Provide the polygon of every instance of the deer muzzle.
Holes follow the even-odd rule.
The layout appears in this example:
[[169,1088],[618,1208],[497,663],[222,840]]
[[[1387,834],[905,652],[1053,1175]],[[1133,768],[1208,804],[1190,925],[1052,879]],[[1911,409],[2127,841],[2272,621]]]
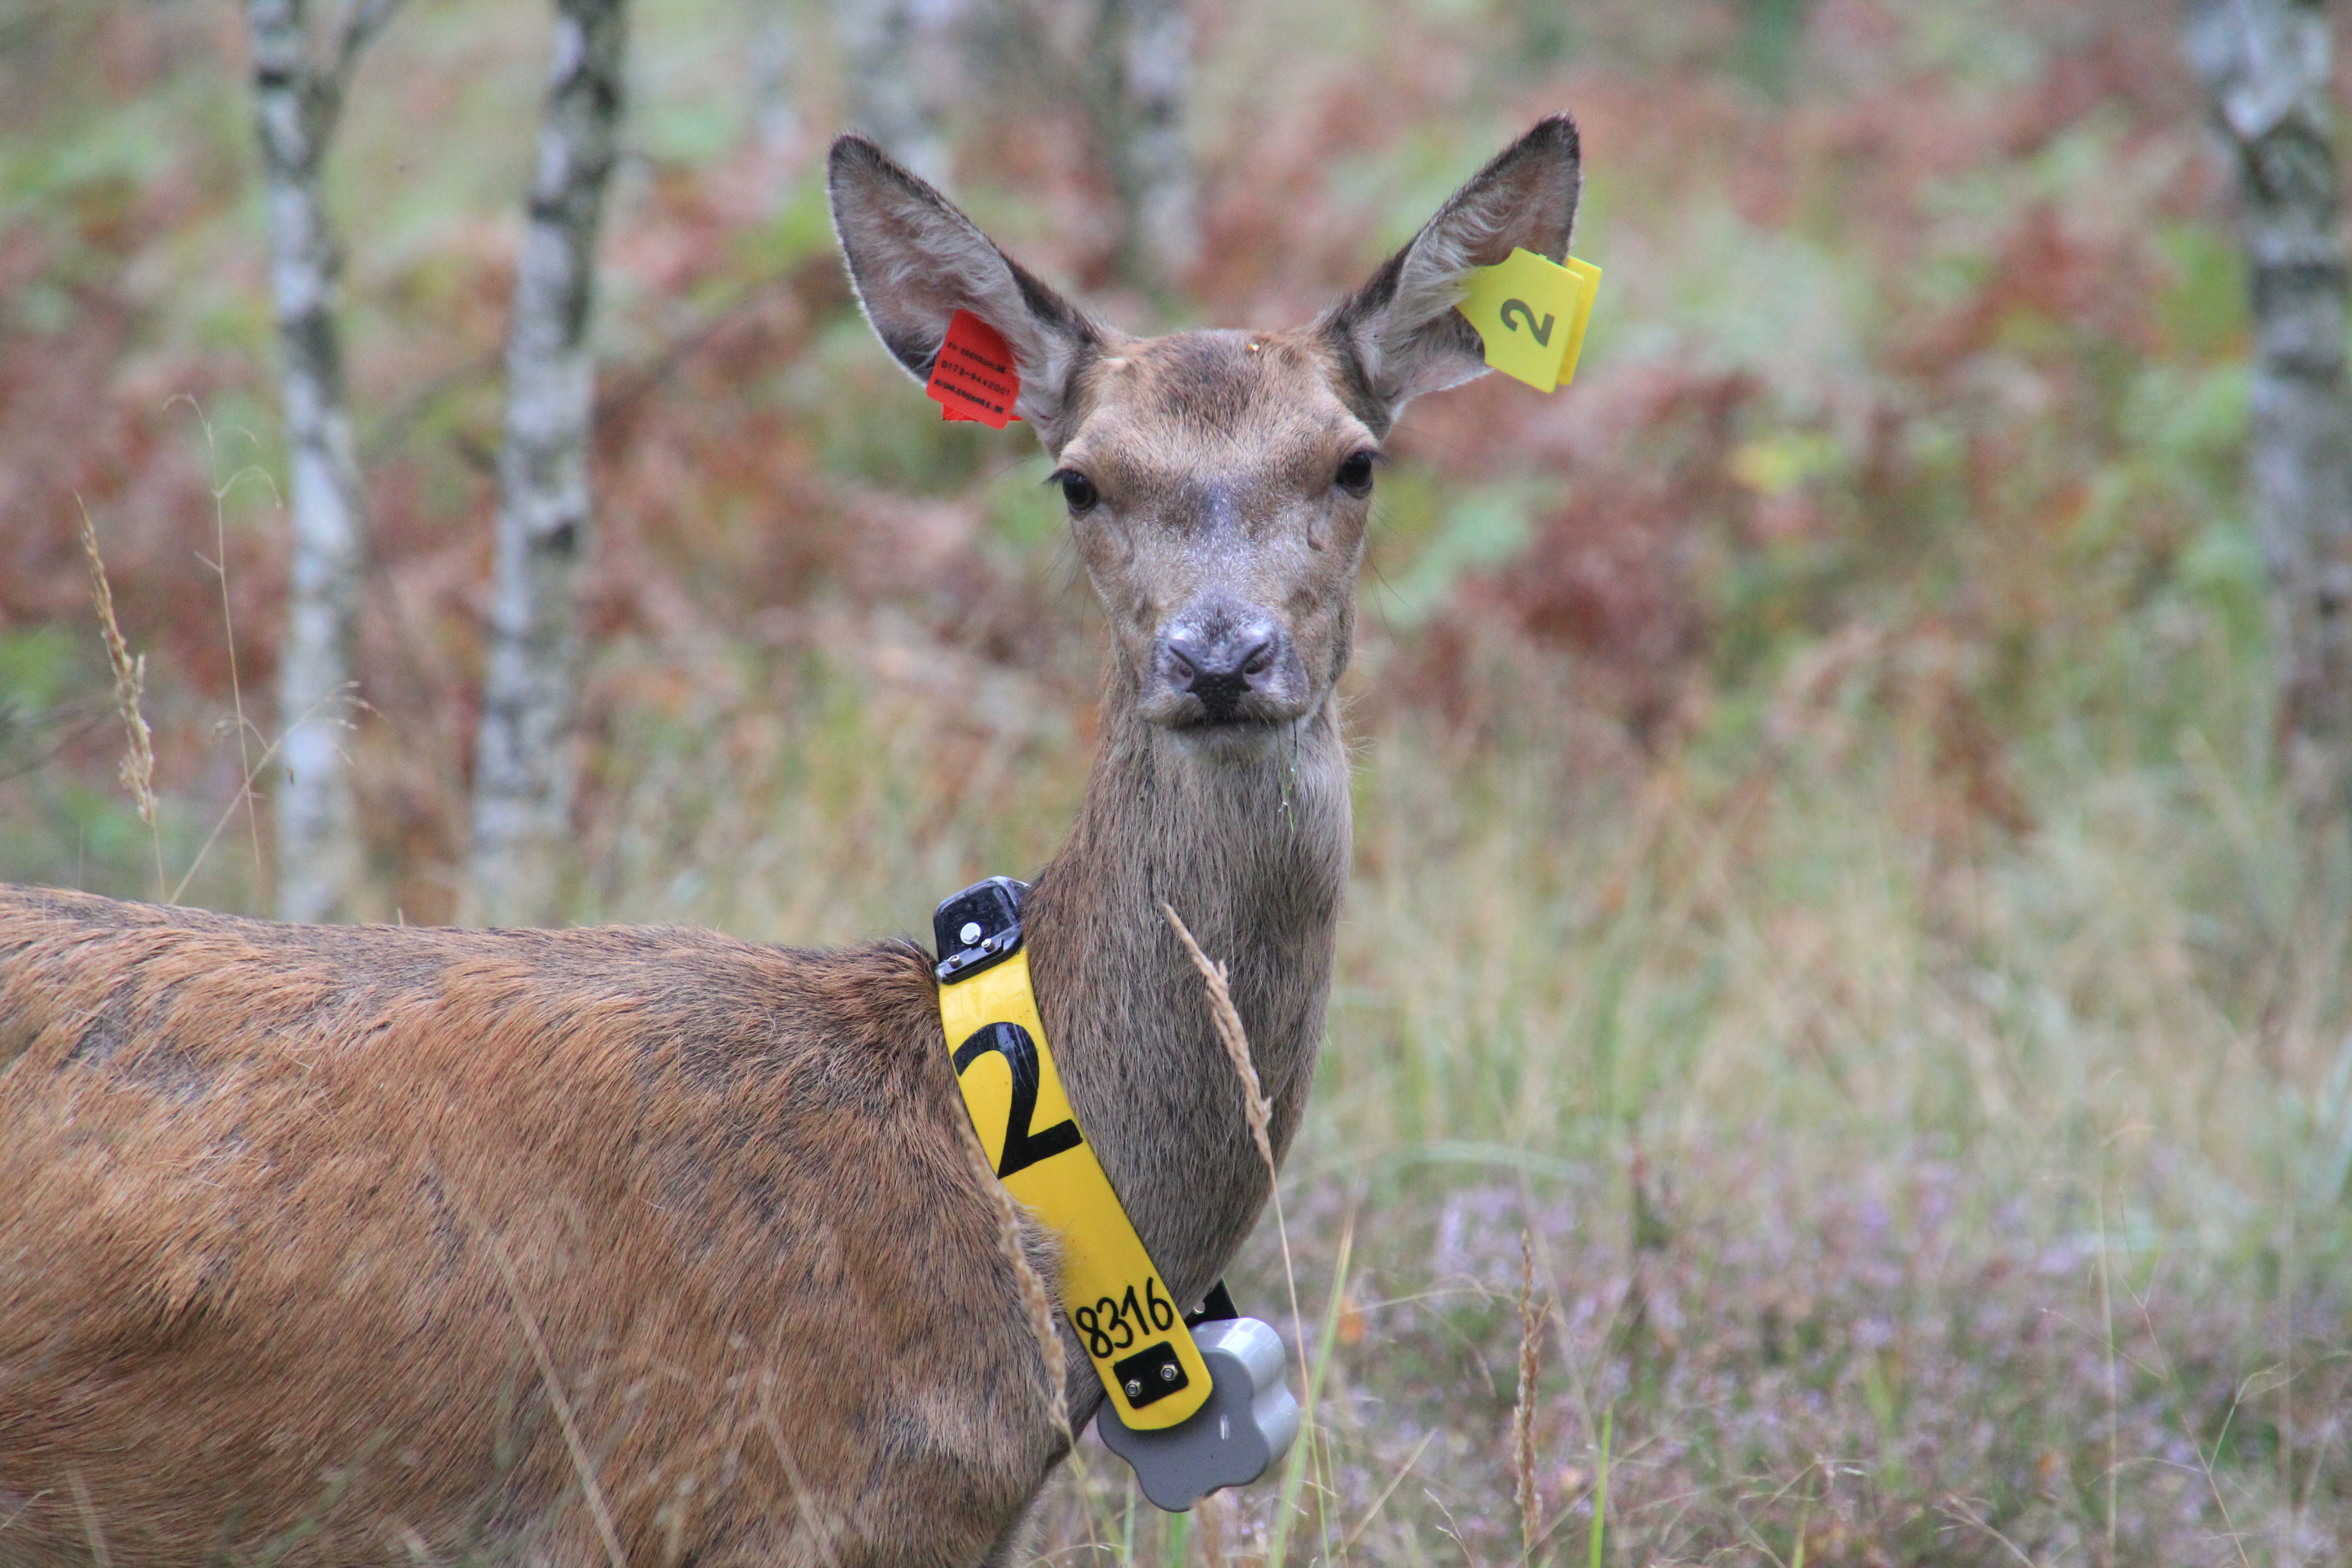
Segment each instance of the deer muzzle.
[[1281,723],[1302,716],[1308,703],[1306,673],[1286,628],[1255,606],[1213,602],[1186,611],[1171,620],[1157,637],[1144,705],[1147,718],[1171,729],[1201,729]]

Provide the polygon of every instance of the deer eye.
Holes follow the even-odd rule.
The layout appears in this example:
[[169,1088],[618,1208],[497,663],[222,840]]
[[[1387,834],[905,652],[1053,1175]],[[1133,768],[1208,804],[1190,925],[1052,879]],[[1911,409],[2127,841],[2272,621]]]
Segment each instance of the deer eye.
[[1369,450],[1360,450],[1349,455],[1339,466],[1335,479],[1336,484],[1349,494],[1360,497],[1369,494],[1372,486],[1373,468],[1378,454]]
[[1074,513],[1083,513],[1094,508],[1099,500],[1098,493],[1092,482],[1082,474],[1071,469],[1062,469],[1051,476],[1050,481],[1060,486],[1070,510]]

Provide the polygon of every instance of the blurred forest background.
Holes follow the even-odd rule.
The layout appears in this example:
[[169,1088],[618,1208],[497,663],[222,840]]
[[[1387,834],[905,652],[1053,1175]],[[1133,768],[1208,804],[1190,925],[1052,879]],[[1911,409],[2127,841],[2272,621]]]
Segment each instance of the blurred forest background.
[[[1496,148],[1549,110],[1579,118],[1588,175],[1576,251],[1606,270],[1579,378],[1552,398],[1496,376],[1413,407],[1381,479],[1349,701],[1360,833],[1325,1070],[1283,1185],[1306,1321],[1293,1323],[1270,1235],[1235,1269],[1236,1295],[1316,1348],[1319,1406],[1285,1549],[1293,1560],[1776,1563],[2291,1563],[2351,1555],[2352,1044],[2344,977],[2352,879],[2340,824],[2282,782],[2262,554],[2245,492],[2252,331],[2231,183],[2173,6],[2115,0],[1192,0],[1181,126],[1197,191],[1198,256],[1171,268],[1142,247],[1101,95],[1098,2],[936,3],[916,82],[950,188],[1010,251],[1129,328],[1294,323],[1367,272]],[[620,156],[604,209],[579,780],[562,919],[694,921],[796,944],[920,931],[945,891],[1048,856],[1084,784],[1103,635],[1030,433],[946,425],[858,321],[828,236],[819,166],[860,89],[856,43],[816,0],[635,0]],[[0,0],[0,877],[265,913],[273,903],[267,768],[289,573],[285,454],[244,8],[223,0]],[[508,304],[546,81],[551,7],[540,0],[407,0],[358,58],[324,184],[349,255],[340,316],[366,518],[349,731],[364,918],[445,922],[467,911],[468,815],[486,642]],[[1049,1496],[1039,1550],[1066,1562],[1260,1562],[1280,1496],[1267,1484],[1176,1520],[1138,1510],[1124,1469],[1089,1439]],[[153,725],[154,826],[116,778],[125,745],[78,531],[87,505]]]

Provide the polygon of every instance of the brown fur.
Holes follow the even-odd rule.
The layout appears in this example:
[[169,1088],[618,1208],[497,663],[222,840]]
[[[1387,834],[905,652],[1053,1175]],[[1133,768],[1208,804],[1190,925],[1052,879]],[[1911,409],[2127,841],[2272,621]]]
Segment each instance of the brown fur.
[[[283,926],[42,890],[0,889],[0,1568],[60,1564],[606,1563],[598,1507],[630,1564],[973,1564],[1008,1557],[1028,1505],[1065,1447],[948,1061],[927,956],[906,943],[810,954],[673,927],[498,932]],[[1432,255],[1457,273],[1525,243],[1561,254],[1574,197],[1574,132],[1551,121],[1504,154],[1362,292],[1306,331],[1127,341],[1097,327],[1008,262],[937,195],[854,139],[835,148],[835,208],[860,295],[887,345],[920,374],[956,308],[980,309],[1022,355],[1025,412],[1064,466],[1082,465],[1103,501],[1076,519],[1080,548],[1115,628],[1104,746],[1079,823],[1034,891],[1027,928],[1045,1019],[1079,1119],[1173,1289],[1197,1300],[1257,1218],[1267,1190],[1198,979],[1158,910],[1165,899],[1225,962],[1285,1150],[1297,1127],[1320,1038],[1349,844],[1348,772],[1330,694],[1346,662],[1368,502],[1329,478],[1414,392],[1469,374],[1451,317],[1428,310]],[[1262,617],[1286,651],[1236,723],[1196,724],[1163,676],[1165,627],[1208,605]],[[1066,1342],[1074,1425],[1100,1399],[1087,1363]]]
[[[819,1561],[805,1534],[829,1529],[834,1559],[971,1563],[1034,1489],[1055,1447],[1031,1375],[1001,1375],[1037,1353],[1017,1318],[950,1310],[1012,1300],[1016,1288],[961,1148],[962,1108],[945,1072],[927,960],[905,945],[807,955],[674,928],[491,932],[289,927],[26,891],[1,902],[0,1054],[16,1058],[0,1082],[0,1561],[84,1561],[90,1551],[79,1489],[119,1566],[258,1556],[310,1525],[292,1559],[363,1563],[407,1555],[602,1560],[518,1316],[528,1310],[545,1336],[633,1562],[679,1562],[686,1551]],[[797,1485],[843,1511],[820,1526],[791,1504]],[[936,1525],[911,1554],[898,1523],[912,1513]]]

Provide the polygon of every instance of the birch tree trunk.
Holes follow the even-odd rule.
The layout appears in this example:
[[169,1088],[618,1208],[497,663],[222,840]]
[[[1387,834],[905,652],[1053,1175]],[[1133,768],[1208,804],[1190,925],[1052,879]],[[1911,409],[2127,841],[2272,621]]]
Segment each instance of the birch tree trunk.
[[328,59],[314,58],[306,0],[248,0],[257,126],[263,162],[273,308],[280,343],[289,456],[291,538],[289,604],[279,651],[279,766],[275,795],[278,917],[317,922],[347,915],[363,868],[352,794],[342,758],[364,528],[362,494],[351,422],[345,405],[335,306],[341,255],[320,195],[321,167],[357,54],[390,15],[396,0],[365,0],[346,12],[338,47]]
[[594,384],[590,341],[595,248],[623,100],[625,0],[558,0],[551,85],[515,285],[508,357],[509,394],[499,472],[493,604],[475,779],[472,879],[477,915],[493,925],[549,921],[559,913],[574,786],[573,719],[583,652],[576,597],[577,576],[589,548],[592,516],[589,463]]
[[958,39],[961,0],[834,0],[835,26],[844,62],[847,115],[852,126],[868,135],[911,171],[935,185],[944,186],[952,174],[952,156],[945,128],[946,114],[962,76]]
[[2189,53],[2212,97],[2213,119],[2231,153],[2237,177],[2239,226],[2251,267],[2256,345],[2252,402],[2251,489],[2271,585],[2281,742],[2289,779],[2306,805],[2343,810],[2352,734],[2352,408],[2346,384],[2347,260],[2337,226],[2337,187],[2330,111],[2331,26],[2319,0],[2189,0]]
[[1102,23],[1103,72],[1118,88],[1105,127],[1125,218],[1120,267],[1130,281],[1152,289],[1171,288],[1197,259],[1201,243],[1197,174],[1187,135],[1186,118],[1192,77],[1192,29],[1187,0],[1105,0]]
[[754,132],[764,150],[773,155],[797,148],[803,133],[793,82],[799,52],[797,30],[801,19],[790,0],[761,0],[755,17],[750,54],[749,71]]

